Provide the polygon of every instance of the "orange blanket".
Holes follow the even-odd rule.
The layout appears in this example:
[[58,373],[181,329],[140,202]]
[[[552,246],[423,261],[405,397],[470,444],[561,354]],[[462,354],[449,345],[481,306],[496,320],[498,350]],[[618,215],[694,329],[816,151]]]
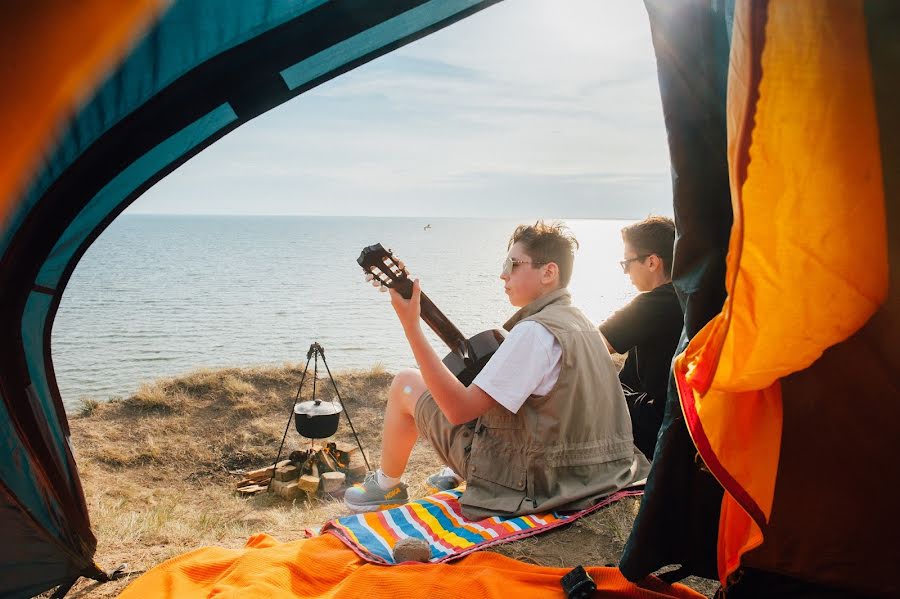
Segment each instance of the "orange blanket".
[[[515,597],[564,597],[559,580],[567,569],[533,566],[486,551],[468,556],[453,564],[404,565],[389,567],[366,563],[334,536],[324,535],[288,543],[280,543],[268,535],[259,534],[250,538],[245,549],[235,550],[213,547],[202,548],[169,560],[147,572],[127,587],[120,597],[125,599],[211,597],[240,597],[389,598],[430,597],[504,598]],[[651,598],[703,598],[699,594],[681,585],[667,585],[653,578],[643,589],[626,581],[616,568],[593,567],[587,569],[604,597]]]

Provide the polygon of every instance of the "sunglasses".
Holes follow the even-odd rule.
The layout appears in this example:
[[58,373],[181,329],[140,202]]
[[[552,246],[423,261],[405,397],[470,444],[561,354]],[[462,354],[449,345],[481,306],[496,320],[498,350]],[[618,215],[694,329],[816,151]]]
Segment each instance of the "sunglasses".
[[645,255],[640,255],[634,258],[630,258],[619,262],[619,264],[626,275],[629,271],[630,267],[630,263],[636,261],[641,261],[641,262],[653,254],[643,254]]
[[516,260],[510,257],[507,257],[502,264],[501,273],[502,276],[506,276],[511,275],[515,267],[516,266],[522,264],[531,264],[536,266],[539,265],[547,264],[547,262],[542,262],[522,260]]

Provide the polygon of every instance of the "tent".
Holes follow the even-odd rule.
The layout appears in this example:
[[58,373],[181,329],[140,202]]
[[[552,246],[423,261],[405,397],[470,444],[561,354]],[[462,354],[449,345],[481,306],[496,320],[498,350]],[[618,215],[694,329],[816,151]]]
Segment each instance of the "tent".
[[[685,326],[647,494],[621,563],[622,572],[634,581],[668,563],[735,585],[769,575],[851,592],[898,593],[890,567],[900,561],[894,538],[900,530],[890,491],[900,487],[891,459],[898,441],[898,304],[888,293],[897,268],[898,176],[900,9],[887,0],[815,1],[647,0],[671,155],[676,223],[675,284],[685,308]],[[309,0],[242,3],[184,0],[162,7],[160,2],[129,0],[112,15],[100,1],[49,5],[4,15],[4,58],[20,67],[0,73],[8,97],[0,114],[5,156],[0,178],[0,434],[7,456],[0,464],[0,522],[10,534],[0,551],[0,595],[28,596],[84,576],[102,579],[107,575],[93,560],[95,545],[52,363],[49,335],[61,296],[80,257],[113,219],[147,189],[213,142],[252,118],[348,70],[494,4],[494,0]]]

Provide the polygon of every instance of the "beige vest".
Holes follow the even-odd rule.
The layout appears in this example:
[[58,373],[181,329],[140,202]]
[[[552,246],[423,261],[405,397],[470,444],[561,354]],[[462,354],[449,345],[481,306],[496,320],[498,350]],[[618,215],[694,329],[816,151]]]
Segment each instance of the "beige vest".
[[614,364],[596,327],[581,311],[572,306],[569,291],[560,289],[539,298],[516,313],[503,327],[509,330],[523,320],[535,321],[548,328],[562,348],[561,368],[558,382],[546,396],[530,396],[516,414],[497,404],[477,420],[467,466],[467,488],[461,499],[462,511],[469,518],[476,519],[498,515],[517,515],[586,508],[601,498],[647,477],[650,464],[634,446],[629,414]]

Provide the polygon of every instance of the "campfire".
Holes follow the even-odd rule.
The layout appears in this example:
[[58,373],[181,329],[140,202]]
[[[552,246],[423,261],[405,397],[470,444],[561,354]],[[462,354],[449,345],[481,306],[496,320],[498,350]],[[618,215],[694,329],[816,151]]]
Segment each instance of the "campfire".
[[[347,486],[363,479],[368,469],[368,453],[363,453],[362,447],[326,361],[324,350],[319,343],[313,342],[307,353],[307,360],[278,452],[273,465],[246,473],[245,478],[238,483],[237,492],[243,495],[251,495],[268,490],[290,500],[317,495],[328,495],[341,498]],[[291,420],[301,438],[309,439],[309,448],[293,451],[287,460],[279,461]],[[316,385],[318,378],[318,363],[320,356],[337,400],[325,401],[316,398]],[[322,442],[336,433],[342,412],[346,415],[347,421],[356,440],[356,445],[338,442]],[[301,402],[301,394],[310,364],[313,359],[312,388],[312,399]]]
[[293,451],[287,460],[280,461],[275,467],[271,466],[247,472],[237,486],[237,493],[247,496],[268,490],[290,500],[307,497],[328,495],[337,498],[341,497],[348,486],[363,479],[367,470],[366,461],[358,446],[340,442],[330,442],[317,446],[315,442],[311,442],[309,448]]

